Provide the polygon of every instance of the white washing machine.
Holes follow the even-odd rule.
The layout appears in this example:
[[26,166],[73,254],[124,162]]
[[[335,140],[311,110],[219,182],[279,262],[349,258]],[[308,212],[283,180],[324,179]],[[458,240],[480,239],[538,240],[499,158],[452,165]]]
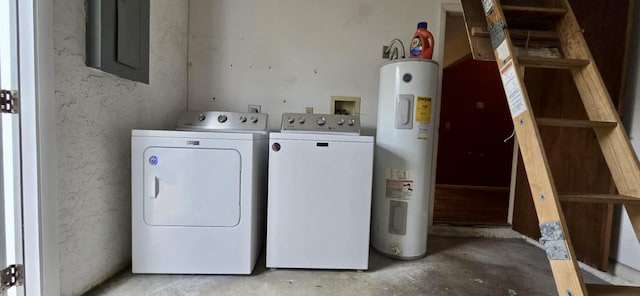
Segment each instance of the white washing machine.
[[251,274],[263,244],[265,202],[266,198],[267,149],[268,137],[266,130],[267,115],[259,113],[197,112],[188,111],[180,114],[176,131],[164,130],[132,130],[132,273],[192,274]]
[[343,115],[296,114],[284,113],[282,121],[282,131],[270,134],[269,169],[266,264],[270,268],[342,269],[368,270],[371,199],[374,142],[372,136],[361,136],[359,117]]

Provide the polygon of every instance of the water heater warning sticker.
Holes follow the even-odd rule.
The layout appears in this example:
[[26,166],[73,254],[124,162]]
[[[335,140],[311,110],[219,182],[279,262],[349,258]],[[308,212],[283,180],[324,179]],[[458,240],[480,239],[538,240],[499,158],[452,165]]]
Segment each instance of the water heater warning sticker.
[[429,97],[419,96],[417,97],[416,108],[416,122],[419,123],[430,123],[431,119],[432,99]]
[[415,118],[418,128],[418,133],[417,140],[428,140],[430,131],[429,129],[430,125],[432,109],[432,98],[424,96],[418,96],[416,102],[416,114]]
[[413,180],[396,180],[386,179],[386,196],[387,198],[407,200],[411,199],[413,192]]
[[429,125],[427,124],[419,124],[418,127],[418,134],[417,139],[420,140],[428,140],[429,138],[430,131],[429,129]]
[[399,180],[404,179],[411,179],[412,177],[412,171],[404,169],[398,169],[388,168],[386,171],[386,178],[389,179]]
[[386,176],[385,195],[387,198],[407,200],[411,199],[413,194],[413,175],[412,171],[408,170],[400,169],[387,169]]

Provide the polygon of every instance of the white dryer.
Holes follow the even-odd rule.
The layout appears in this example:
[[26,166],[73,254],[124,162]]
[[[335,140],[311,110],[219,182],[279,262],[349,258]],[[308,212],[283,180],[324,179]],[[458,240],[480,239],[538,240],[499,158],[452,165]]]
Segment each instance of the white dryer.
[[268,136],[266,132],[267,115],[260,113],[202,112],[187,111],[180,114],[177,126],[179,130],[132,130],[132,273],[194,274],[251,274],[262,247],[265,218],[267,151]]
[[270,133],[269,177],[268,198],[266,266],[270,268],[344,269],[367,270],[368,266],[373,157],[374,145],[372,136],[360,136],[359,117],[342,115],[298,114],[283,113],[281,133]]

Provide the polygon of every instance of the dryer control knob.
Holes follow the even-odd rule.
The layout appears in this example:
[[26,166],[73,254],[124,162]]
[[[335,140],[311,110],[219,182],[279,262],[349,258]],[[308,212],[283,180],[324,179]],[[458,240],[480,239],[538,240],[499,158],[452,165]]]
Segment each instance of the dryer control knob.
[[254,116],[250,116],[252,117],[250,119],[252,123],[256,123],[258,122],[258,118]]
[[204,121],[206,118],[207,117],[203,114],[199,114],[198,120],[200,121]]
[[299,117],[298,121],[300,124],[304,124],[305,122],[305,118],[303,117]]
[[222,123],[226,122],[228,118],[227,117],[226,115],[219,115],[218,118],[218,122]]
[[243,121],[243,123],[247,121],[247,118],[244,116],[240,116],[240,118],[239,118],[242,123]]
[[344,124],[345,120],[341,118],[341,119],[338,120],[337,124],[341,126]]
[[354,119],[350,119],[349,121],[348,119],[348,125],[353,126],[355,124],[355,120]]
[[321,117],[317,119],[316,123],[321,126],[325,125],[326,121],[326,118],[325,117]]
[[287,122],[291,124],[292,123],[296,120],[291,116],[287,118]]

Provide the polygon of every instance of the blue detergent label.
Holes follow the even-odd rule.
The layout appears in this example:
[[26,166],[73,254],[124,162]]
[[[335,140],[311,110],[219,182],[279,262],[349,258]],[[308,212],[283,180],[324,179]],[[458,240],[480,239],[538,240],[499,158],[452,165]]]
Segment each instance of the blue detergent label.
[[410,54],[413,56],[418,56],[422,54],[423,50],[423,46],[422,41],[420,37],[414,37],[411,42],[410,47]]

